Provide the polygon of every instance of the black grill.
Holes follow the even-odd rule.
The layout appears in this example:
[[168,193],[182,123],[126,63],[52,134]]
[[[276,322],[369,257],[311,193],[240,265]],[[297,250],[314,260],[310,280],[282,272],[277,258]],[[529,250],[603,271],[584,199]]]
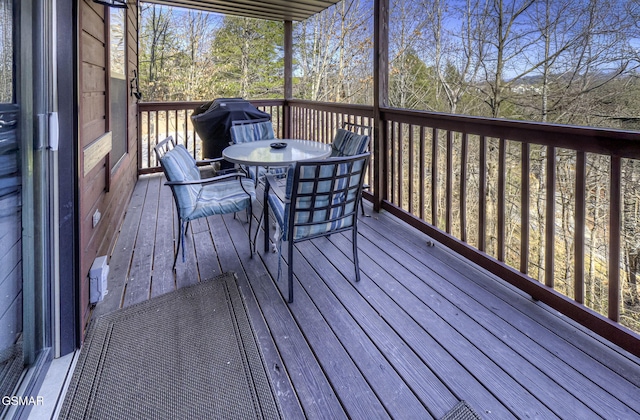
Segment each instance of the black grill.
[[[196,109],[191,116],[192,121],[195,129],[202,141],[202,153],[204,158],[216,158],[222,156],[222,150],[229,145],[231,140],[230,129],[233,121],[238,120],[271,119],[271,115],[259,110],[247,101],[241,98],[219,98],[206,103]],[[232,165],[227,163],[223,167],[229,167]]]

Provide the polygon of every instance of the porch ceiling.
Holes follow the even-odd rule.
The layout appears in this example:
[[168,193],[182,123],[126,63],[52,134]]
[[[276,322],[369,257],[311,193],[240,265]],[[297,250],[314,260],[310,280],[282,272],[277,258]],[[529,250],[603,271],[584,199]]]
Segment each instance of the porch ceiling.
[[236,0],[232,1],[226,0],[152,0],[144,2],[171,6],[188,8],[239,16],[278,21],[299,21],[304,20],[338,2],[340,0],[266,0],[262,1],[250,0]]

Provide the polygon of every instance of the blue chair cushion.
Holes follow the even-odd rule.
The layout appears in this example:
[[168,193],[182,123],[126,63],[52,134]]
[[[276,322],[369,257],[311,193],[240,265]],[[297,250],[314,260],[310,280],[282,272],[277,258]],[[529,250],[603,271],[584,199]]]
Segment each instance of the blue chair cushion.
[[368,135],[360,135],[344,129],[338,129],[333,141],[332,146],[331,157],[336,157],[353,156],[364,153],[366,152],[370,139]]
[[179,153],[180,153],[183,158],[185,162],[189,162],[192,166],[196,166],[197,164],[196,160],[195,159],[189,152],[184,145],[180,144],[179,144],[174,147],[174,149]]
[[[318,236],[336,230],[351,227],[353,223],[353,217],[341,218],[344,213],[353,211],[356,205],[355,198],[357,189],[349,190],[349,196],[345,197],[344,193],[336,194],[330,192],[345,187],[347,183],[352,186],[358,185],[361,174],[357,173],[347,177],[336,179],[336,186],[330,181],[316,181],[316,172],[314,166],[302,166],[296,192],[297,196],[293,218],[294,226],[303,223],[313,223],[308,225],[294,227],[292,239],[288,237],[291,203],[283,204],[273,192],[268,195],[269,206],[282,229],[282,239],[295,241],[310,237]],[[326,164],[321,165],[318,178],[331,177],[335,169],[338,175],[345,175],[349,173],[349,164],[333,164],[329,157]],[[285,193],[287,200],[292,197],[295,166],[289,168]],[[359,172],[365,161],[356,162],[352,172]],[[309,196],[304,196],[315,191],[316,196],[315,201]],[[343,207],[338,204],[350,200],[348,204]],[[305,210],[313,206],[314,210]]]
[[[200,174],[195,165],[191,163],[191,158],[187,151],[186,156],[180,148],[176,147],[168,151],[161,160],[168,181],[177,182],[191,181],[200,179]],[[194,211],[202,186],[198,184],[193,185],[175,186],[173,189],[180,217],[183,218]]]
[[273,175],[278,178],[282,178],[287,175],[288,167],[271,167],[267,168],[263,167],[259,167],[256,174],[256,167],[249,167],[248,169],[250,177],[255,180],[263,178],[267,173]]
[[224,214],[236,212],[246,209],[256,197],[254,186],[254,182],[250,179],[244,178],[239,182],[235,179],[208,184],[203,186],[197,199],[194,210],[184,219],[188,220],[192,220],[217,214]]
[[263,121],[265,122],[250,123],[232,126],[230,131],[233,143],[242,143],[275,138],[273,127],[271,121]]
[[[173,186],[174,193],[181,220],[192,220],[202,217],[218,214],[232,213],[247,208],[255,197],[255,188],[252,180],[245,178],[241,180],[242,184],[236,179],[208,184],[179,185]],[[200,180],[200,175],[194,160],[186,149],[177,146],[165,154],[161,161],[169,181],[179,182]]]

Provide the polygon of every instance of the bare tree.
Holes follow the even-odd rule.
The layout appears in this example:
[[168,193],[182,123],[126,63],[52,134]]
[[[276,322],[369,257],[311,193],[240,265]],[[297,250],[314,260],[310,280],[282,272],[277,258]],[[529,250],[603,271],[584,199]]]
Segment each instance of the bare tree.
[[[621,2],[612,2],[600,0],[576,1],[547,1],[537,3],[531,10],[531,21],[541,23],[539,29],[544,53],[540,65],[534,74],[541,74],[540,89],[531,91],[533,98],[539,98],[539,102],[533,106],[536,113],[530,117],[544,121],[586,124],[584,115],[596,115],[605,110],[599,104],[605,103],[611,100],[611,93],[601,88],[636,70],[638,61],[633,62],[633,48],[631,42],[633,35],[634,22],[625,11]],[[588,96],[596,92],[592,97],[597,101],[592,100]]]
[[297,23],[294,28],[296,65],[296,72],[299,76],[296,88],[299,95],[306,99],[322,101],[340,101],[370,103],[371,99],[362,94],[371,84],[371,74],[366,71],[371,69],[370,51],[372,43],[371,34],[369,30],[370,12],[362,0],[345,0],[302,22]]
[[390,29],[392,36],[390,42],[390,83],[389,100],[392,107],[437,110],[437,97],[435,93],[436,86],[433,75],[429,75],[429,69],[424,61],[425,56],[419,52],[427,50],[427,40],[423,35],[427,28],[432,22],[428,15],[423,19],[416,19],[417,15],[422,15],[424,9],[419,2],[412,0],[396,0],[391,10]]
[[173,17],[172,9],[154,4],[143,6],[142,12],[146,18],[141,25],[142,29],[140,37],[141,51],[141,56],[140,63],[142,88],[145,93],[145,97],[151,100],[163,98],[166,90],[163,86],[163,82],[161,73],[167,69],[166,61],[170,55],[170,48],[172,35],[169,30],[171,21]]
[[211,76],[214,71],[213,63],[208,53],[210,50],[210,43],[214,32],[213,15],[205,12],[189,10],[184,18],[183,28],[186,28],[182,32],[185,39],[184,51],[186,52],[186,63],[180,67],[187,73],[184,78],[186,82],[183,91],[185,100],[200,100],[212,95],[211,89]]

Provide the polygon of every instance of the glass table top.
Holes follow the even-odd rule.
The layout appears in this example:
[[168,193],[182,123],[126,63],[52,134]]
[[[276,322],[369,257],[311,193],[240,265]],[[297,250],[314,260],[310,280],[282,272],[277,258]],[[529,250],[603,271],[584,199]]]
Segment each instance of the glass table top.
[[[222,155],[228,161],[239,164],[261,166],[286,166],[298,161],[327,158],[331,153],[331,145],[308,140],[280,139],[265,140],[236,144],[229,146],[223,150]],[[272,143],[282,143],[286,145],[281,148],[276,148],[272,147]]]

